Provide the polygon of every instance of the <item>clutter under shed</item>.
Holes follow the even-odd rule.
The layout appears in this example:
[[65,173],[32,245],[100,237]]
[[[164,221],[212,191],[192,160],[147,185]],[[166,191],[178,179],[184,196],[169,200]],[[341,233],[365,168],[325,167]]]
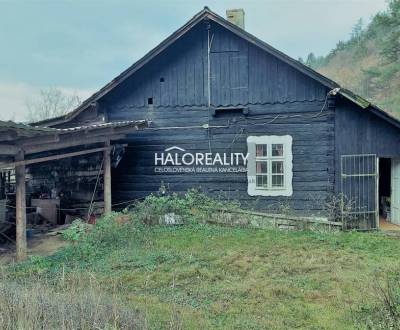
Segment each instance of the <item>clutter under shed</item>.
[[26,125],[9,122],[0,122],[0,199],[0,236],[12,240],[8,235],[10,231],[15,233],[16,241],[16,253],[18,261],[24,259],[27,254],[27,236],[33,226],[55,226],[69,222],[78,217],[93,221],[96,215],[111,212],[111,167],[117,165],[123,154],[124,145],[116,143],[124,139],[127,135],[148,126],[146,121],[126,121],[122,122],[100,123],[77,127],[64,129],[31,127]]

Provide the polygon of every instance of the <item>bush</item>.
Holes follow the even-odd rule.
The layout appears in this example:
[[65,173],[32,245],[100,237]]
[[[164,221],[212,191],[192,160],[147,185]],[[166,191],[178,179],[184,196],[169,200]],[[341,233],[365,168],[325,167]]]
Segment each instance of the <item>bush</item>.
[[79,240],[90,230],[90,227],[91,226],[79,219],[75,220],[74,220],[69,228],[63,231],[63,238],[68,241],[75,242]]
[[95,226],[91,226],[89,231],[86,226],[82,231],[82,225],[78,223],[74,226],[70,227],[63,236],[72,239],[75,243],[63,249],[60,253],[55,255],[56,259],[62,258],[66,262],[74,262],[79,266],[83,266],[107,255],[114,250],[132,241],[136,244],[141,244],[145,237],[144,225],[138,221],[133,214],[124,215],[114,212],[104,216],[98,220]]
[[96,225],[89,225],[79,221],[75,221],[72,226],[63,233],[63,237],[71,241],[73,244],[67,246],[53,255],[48,257],[34,256],[30,257],[26,262],[15,264],[10,267],[15,275],[19,275],[23,277],[28,274],[43,274],[48,277],[59,273],[62,269],[67,270],[79,268],[82,269],[94,264],[114,251],[129,244],[142,244],[146,237],[145,227],[131,214],[125,215],[114,212],[99,219]]
[[205,223],[212,213],[220,209],[238,209],[240,205],[236,202],[228,202],[225,200],[218,200],[210,197],[194,189],[192,189],[183,195],[175,193],[159,196],[152,194],[145,198],[145,200],[134,205],[129,209],[134,212],[135,216],[139,222],[146,224],[160,224],[160,218],[164,215],[170,213],[174,213],[182,217],[185,224]]

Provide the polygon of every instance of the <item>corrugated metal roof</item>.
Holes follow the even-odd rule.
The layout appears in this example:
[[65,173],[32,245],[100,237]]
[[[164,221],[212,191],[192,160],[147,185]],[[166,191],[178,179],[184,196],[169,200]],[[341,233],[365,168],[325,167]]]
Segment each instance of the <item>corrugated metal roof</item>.
[[0,130],[8,130],[12,129],[17,130],[36,131],[41,132],[50,132],[55,130],[53,128],[43,127],[36,126],[36,127],[31,126],[26,124],[20,123],[16,123],[12,121],[0,121]]
[[25,124],[8,121],[0,121],[0,156],[10,157],[15,155],[22,150],[26,156],[43,152],[52,151],[87,145],[93,145],[110,141],[115,142],[124,139],[128,135],[141,129],[148,127],[149,122],[145,120],[139,120],[137,121],[119,121],[103,123],[99,123],[69,128],[51,128],[33,127]]
[[139,128],[145,126],[148,122],[145,120],[137,120],[135,121],[121,121],[102,123],[93,124],[74,127],[68,128],[50,128],[46,127],[32,126],[25,124],[21,123],[17,123],[10,121],[0,121],[0,131],[8,130],[23,131],[31,133],[37,133],[37,135],[48,134],[54,133],[58,134],[82,131],[99,129],[117,127],[136,126]]
[[[57,128],[51,129],[57,132],[72,132],[89,130],[105,128],[121,127],[132,126],[142,126],[146,124],[148,122],[145,120],[135,120],[137,121],[131,120],[133,121],[121,121],[102,123],[93,124],[74,127],[68,128]],[[37,128],[41,128],[39,127],[34,127]]]

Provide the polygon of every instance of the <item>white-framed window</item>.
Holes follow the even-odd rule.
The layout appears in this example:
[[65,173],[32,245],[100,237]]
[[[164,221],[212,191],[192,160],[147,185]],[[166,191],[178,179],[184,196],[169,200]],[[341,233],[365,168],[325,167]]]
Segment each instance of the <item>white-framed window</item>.
[[252,196],[291,196],[293,192],[292,185],[293,172],[292,171],[293,166],[292,145],[292,137],[289,135],[279,136],[274,135],[270,136],[250,136],[247,138],[248,152],[247,168],[248,184],[248,194]]

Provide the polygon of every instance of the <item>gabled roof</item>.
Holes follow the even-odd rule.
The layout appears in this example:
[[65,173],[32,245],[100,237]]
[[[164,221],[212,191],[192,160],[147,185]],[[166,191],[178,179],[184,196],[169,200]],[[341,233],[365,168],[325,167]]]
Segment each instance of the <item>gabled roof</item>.
[[207,7],[205,7],[185,24],[139,60],[83,102],[79,107],[65,115],[35,123],[37,126],[55,125],[68,122],[119,85],[180,38],[200,22],[207,19],[216,22],[228,30],[291,66],[306,75],[319,82],[328,88],[333,89],[338,89],[337,93],[355,103],[364,109],[370,110],[391,123],[400,128],[400,121],[388,114],[377,106],[371,104],[370,102],[346,89],[341,88],[339,84],[332,80],[324,76],[307,66],[285,54],[225,19],[212,11]]

